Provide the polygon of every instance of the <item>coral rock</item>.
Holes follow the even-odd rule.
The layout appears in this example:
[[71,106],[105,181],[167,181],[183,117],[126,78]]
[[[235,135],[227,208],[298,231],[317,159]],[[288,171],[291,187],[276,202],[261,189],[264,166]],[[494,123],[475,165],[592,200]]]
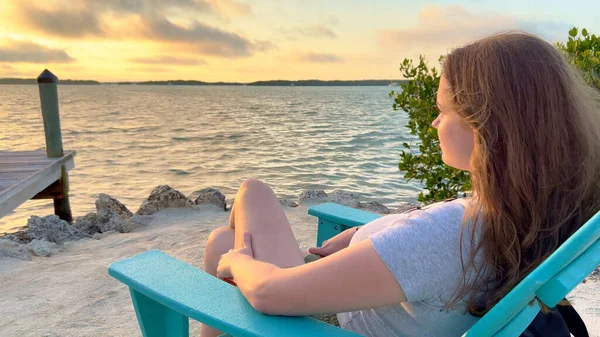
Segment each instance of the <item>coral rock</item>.
[[282,206],[293,207],[298,207],[299,205],[299,204],[295,202],[288,199],[282,198],[283,199],[279,199],[279,201]]
[[35,239],[23,247],[32,255],[39,256],[48,257],[52,255],[58,251],[58,245],[52,242],[44,240],[39,240]]
[[326,192],[322,190],[306,190],[302,192],[301,193],[299,197],[299,204],[313,203],[322,202],[326,200],[327,196],[328,196]]
[[7,257],[14,258],[22,260],[32,260],[31,256],[22,245],[12,240],[5,238],[0,238],[0,258]]
[[360,202],[358,206],[358,208],[367,210],[380,214],[389,214],[390,210],[384,205],[376,201],[371,201],[367,202]]
[[359,194],[342,190],[336,190],[328,196],[328,201],[350,207],[357,208],[359,207],[360,200],[360,196]]
[[136,214],[141,215],[150,215],[166,208],[197,208],[195,204],[182,193],[174,189],[167,185],[160,185],[153,190],[147,200],[144,201]]
[[40,240],[44,240],[58,244],[62,244],[66,241],[72,241],[90,237],[90,235],[81,231],[55,215],[50,215],[43,218],[36,216],[30,217],[27,224],[28,228],[27,232],[29,237],[33,240],[37,239]]
[[221,209],[226,210],[226,204],[225,197],[219,190],[212,188],[206,188],[199,191],[199,196],[195,199],[194,203],[198,205],[203,204],[212,204],[217,206]]
[[124,205],[116,199],[106,194],[101,193],[95,203],[98,216],[102,218],[111,218],[114,216],[118,216],[122,218],[129,218],[134,214]]

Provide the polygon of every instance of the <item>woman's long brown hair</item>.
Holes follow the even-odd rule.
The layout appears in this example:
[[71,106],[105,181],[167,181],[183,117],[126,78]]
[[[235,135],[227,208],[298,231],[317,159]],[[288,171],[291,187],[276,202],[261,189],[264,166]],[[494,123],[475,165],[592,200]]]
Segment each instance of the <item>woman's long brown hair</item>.
[[[463,299],[467,301],[467,310],[474,315],[483,315],[555,250],[586,221],[600,209],[600,115],[597,93],[583,83],[581,78],[554,46],[537,37],[522,33],[506,33],[489,37],[452,51],[444,60],[443,73],[449,83],[454,109],[475,132],[475,145],[471,160],[472,183],[476,207],[467,210],[465,219],[470,219],[479,226],[477,231],[470,231],[471,250],[463,274],[463,279],[446,305],[447,310]],[[467,281],[467,268],[474,268],[474,282]],[[482,257],[481,263],[475,263],[478,252]]]

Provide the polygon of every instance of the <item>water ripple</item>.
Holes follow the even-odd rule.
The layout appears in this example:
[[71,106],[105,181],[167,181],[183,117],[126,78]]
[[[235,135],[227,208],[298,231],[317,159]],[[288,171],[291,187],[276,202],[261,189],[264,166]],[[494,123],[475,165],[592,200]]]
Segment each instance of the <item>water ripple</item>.
[[[415,139],[407,131],[405,114],[392,110],[388,87],[299,87],[291,88],[269,87],[164,87],[142,86],[63,86],[59,89],[64,148],[77,150],[76,168],[70,172],[71,202],[75,217],[94,210],[98,193],[107,193],[117,198],[135,211],[156,185],[168,184],[187,195],[206,187],[217,187],[231,199],[244,178],[253,177],[266,180],[281,197],[296,198],[303,189],[344,189],[370,196],[391,206],[404,201],[415,200],[419,187],[417,182],[406,183],[397,167],[403,142]],[[0,92],[0,117],[3,123],[2,150],[44,149],[44,133],[40,115],[38,91],[37,86],[3,86]],[[0,231],[24,225],[27,217],[33,214],[44,215],[52,212],[52,201],[41,200],[25,203],[17,211],[0,220]]]

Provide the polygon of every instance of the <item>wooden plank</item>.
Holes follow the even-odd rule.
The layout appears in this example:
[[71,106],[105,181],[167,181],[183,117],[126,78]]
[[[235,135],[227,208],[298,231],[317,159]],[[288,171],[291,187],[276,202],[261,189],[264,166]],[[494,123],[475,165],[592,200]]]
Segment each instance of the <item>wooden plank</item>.
[[[16,183],[0,190],[0,217],[2,217],[10,212],[26,201],[29,200],[44,190],[58,180],[61,176],[63,165],[67,171],[74,167],[74,161],[75,151],[65,151],[65,156],[54,159],[49,159],[49,163],[40,169],[30,174],[24,176]],[[37,151],[40,159],[45,158],[45,153]],[[5,185],[5,182],[0,182],[0,185]],[[0,167],[5,165],[0,164]]]
[[15,158],[20,157],[28,157],[39,156],[44,155],[42,156],[46,157],[44,152],[40,151],[0,151],[0,158],[5,157]]
[[16,166],[18,165],[13,166],[9,166],[1,165],[0,168],[0,176],[3,176],[1,175],[6,173],[23,172],[34,172],[44,168],[46,166],[44,165],[34,165],[22,166],[24,165]]
[[[4,150],[0,150],[0,156],[4,155],[13,156],[19,156],[26,155],[24,156],[31,155],[41,155],[46,156],[45,150],[41,149],[37,149],[39,150],[30,150],[18,151]],[[67,151],[64,152],[68,152],[68,149]]]
[[0,152],[0,158],[22,158],[41,157],[41,156],[45,157],[45,154],[44,154],[40,152]]
[[26,177],[31,175],[40,170],[36,170],[29,173],[25,171],[19,172],[6,173],[0,174],[0,181],[13,180],[20,180]]
[[[2,165],[5,159],[12,159],[16,161],[23,160],[38,160],[48,162],[54,161],[60,158],[47,158],[45,152],[41,151],[0,151],[0,160],[3,160]],[[69,155],[75,151],[65,151],[64,157]]]
[[13,185],[23,180],[29,176],[23,176],[19,178],[12,178],[0,179],[0,184],[6,185],[11,186],[9,185]]
[[37,169],[28,169],[23,167],[21,170],[17,170],[11,169],[11,172],[7,172],[1,173],[1,177],[9,178],[10,177],[20,176],[27,175],[27,172],[36,172],[48,166],[48,165],[43,166],[39,167],[40,166],[35,166],[39,168]]
[[0,197],[0,218],[8,214],[22,204],[30,199],[49,185],[59,179],[61,174],[60,167],[56,168],[50,168],[42,171],[34,176],[34,178],[26,180],[16,186],[14,185],[7,189],[8,192],[3,191]]
[[0,163],[0,170],[5,169],[3,168],[10,169],[20,169],[18,168],[25,169],[30,169],[32,168],[44,166],[48,164],[49,163],[36,163],[31,161],[27,163],[22,163],[6,162]]
[[33,151],[0,151],[0,158],[5,157],[19,157],[36,156],[43,155],[45,158],[45,154],[44,150],[37,150]]
[[52,159],[45,158],[41,158],[36,156],[32,156],[30,157],[8,157],[0,158],[1,161],[2,159],[2,165],[6,164],[15,163],[36,163],[47,164],[52,162]]
[[40,170],[35,170],[33,171],[29,171],[29,173],[26,171],[14,172],[4,173],[0,175],[0,180],[4,180],[19,179],[19,180],[31,175],[31,174],[36,172]]
[[[59,166],[59,167],[73,159],[74,155],[75,155],[75,151],[67,151],[64,156],[59,158],[53,159],[47,159],[50,161],[47,166],[40,170],[36,172],[31,174],[27,177],[22,179],[24,180],[28,179],[28,177],[34,176],[38,174],[42,171],[47,169],[51,167]],[[2,197],[4,193],[5,193],[12,188],[16,188],[18,186],[16,185],[11,187],[10,187],[6,190],[0,192],[0,200],[2,200]],[[68,170],[74,167],[74,163],[70,163],[66,168]],[[44,186],[44,188],[46,187],[48,186]]]
[[31,156],[0,156],[0,162],[5,163],[12,162],[16,162],[30,160],[38,160],[45,161],[52,160],[42,155],[33,155]]
[[[7,156],[7,157],[38,156],[47,158],[46,155],[45,150],[36,150],[30,151],[32,150],[24,151],[10,151],[0,150],[0,157]],[[65,151],[65,155],[66,155],[68,151],[69,150]]]
[[26,161],[17,161],[9,163],[4,163],[0,164],[0,167],[15,167],[27,165],[43,166],[47,166],[53,162],[51,161],[32,160],[34,159]]

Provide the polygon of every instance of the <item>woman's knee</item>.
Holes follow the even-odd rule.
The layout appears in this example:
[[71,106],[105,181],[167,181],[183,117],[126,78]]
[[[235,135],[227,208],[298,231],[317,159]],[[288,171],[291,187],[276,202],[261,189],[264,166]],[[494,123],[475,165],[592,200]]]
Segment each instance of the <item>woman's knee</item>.
[[227,251],[233,247],[234,243],[235,233],[234,229],[228,226],[223,226],[215,229],[210,233],[207,241],[206,248],[207,252],[216,252]]
[[271,188],[266,184],[263,182],[257,179],[253,178],[249,178],[245,180],[244,180],[240,186],[240,192],[259,191],[267,191],[272,192]]

